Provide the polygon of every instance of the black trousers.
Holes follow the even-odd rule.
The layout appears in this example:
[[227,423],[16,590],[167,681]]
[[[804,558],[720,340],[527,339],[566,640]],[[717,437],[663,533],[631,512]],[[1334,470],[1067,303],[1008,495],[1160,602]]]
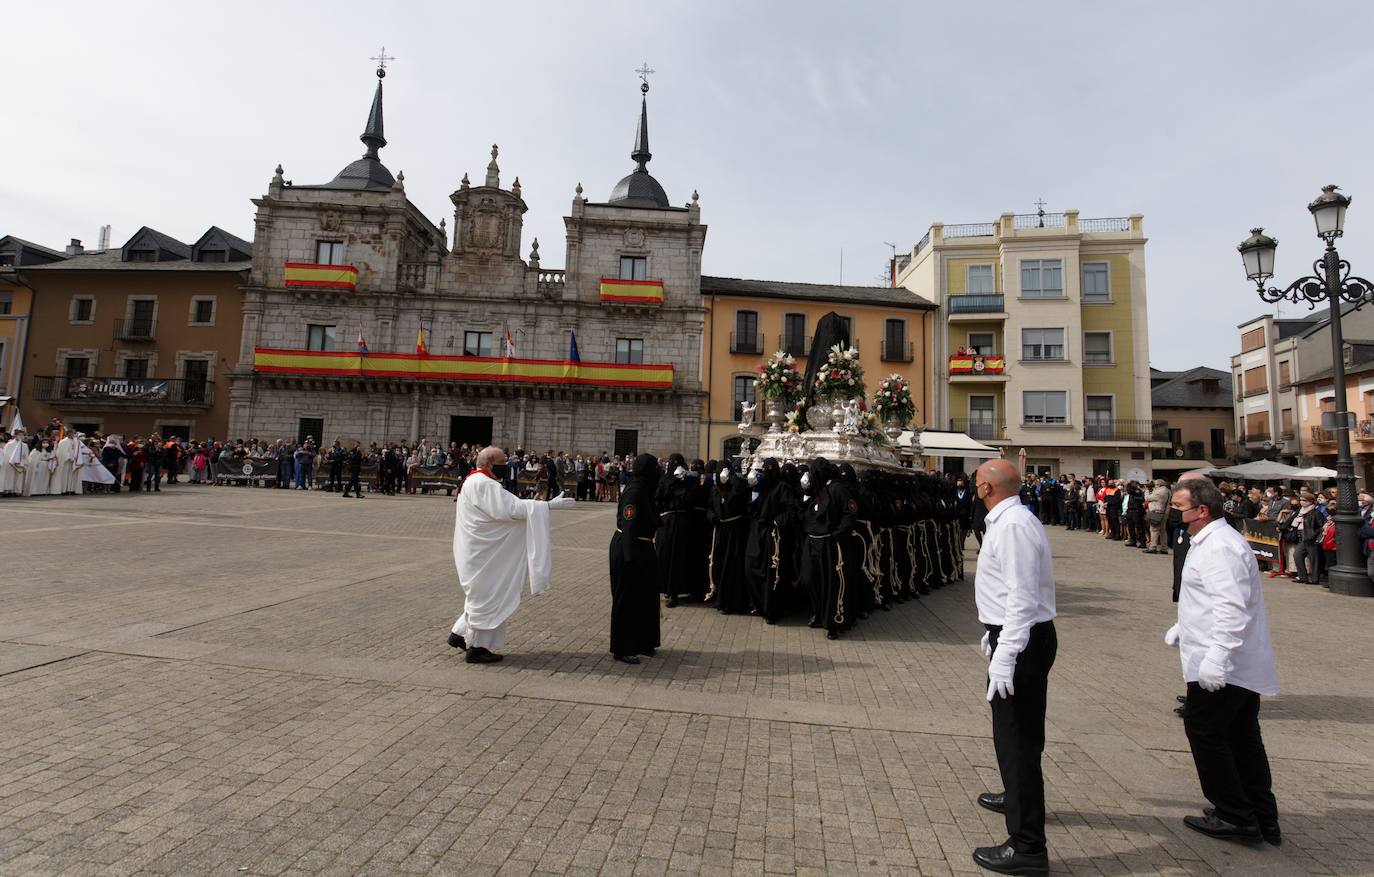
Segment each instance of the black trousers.
[[348,479],[343,488],[343,495],[347,496],[351,490],[357,496],[361,497],[361,490],[358,472],[351,472]]
[[1217,817],[1238,826],[1277,823],[1277,805],[1272,790],[1272,777],[1259,726],[1260,694],[1230,684],[1214,692],[1208,692],[1195,682],[1189,682],[1184,709],[1184,725],[1204,796],[1214,805]]
[[[1005,793],[1006,809],[1005,817],[1010,843],[1019,853],[1040,854],[1046,852],[1044,786],[1041,762],[1045,741],[1048,676],[1057,654],[1057,636],[1052,620],[1033,625],[1026,648],[1018,655],[1013,678],[1014,695],[1009,698],[996,696],[991,704],[994,746]],[[995,648],[1001,627],[988,624],[991,645]]]

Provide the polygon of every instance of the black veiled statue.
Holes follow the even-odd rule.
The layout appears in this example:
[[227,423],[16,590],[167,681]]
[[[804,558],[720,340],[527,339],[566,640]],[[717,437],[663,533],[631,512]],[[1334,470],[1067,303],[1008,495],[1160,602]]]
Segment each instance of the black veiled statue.
[[815,377],[820,368],[827,360],[830,348],[836,344],[841,344],[847,348],[851,343],[848,320],[832,311],[819,318],[808,358],[803,384],[805,391],[805,401],[808,406],[813,402]]

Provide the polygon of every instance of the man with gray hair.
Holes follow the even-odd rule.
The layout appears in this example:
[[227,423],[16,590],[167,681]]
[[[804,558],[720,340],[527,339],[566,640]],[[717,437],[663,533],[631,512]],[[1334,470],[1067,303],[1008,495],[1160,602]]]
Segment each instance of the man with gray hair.
[[1185,826],[1211,837],[1279,845],[1281,839],[1271,774],[1259,726],[1260,696],[1279,693],[1258,564],[1247,542],[1225,519],[1222,494],[1210,481],[1189,479],[1176,486],[1171,503],[1191,536],[1179,597],[1177,622],[1165,635],[1165,644],[1178,647],[1187,690],[1183,719],[1203,794],[1213,804],[1200,815],[1184,817]]

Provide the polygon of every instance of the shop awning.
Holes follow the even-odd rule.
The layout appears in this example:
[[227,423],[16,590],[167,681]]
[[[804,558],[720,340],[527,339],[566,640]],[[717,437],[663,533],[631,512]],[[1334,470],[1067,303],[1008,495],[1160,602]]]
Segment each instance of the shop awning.
[[[935,456],[957,456],[982,459],[990,459],[1002,456],[999,450],[976,441],[964,433],[926,430],[920,433],[919,440],[923,454]],[[912,444],[913,432],[906,429],[897,440],[898,448],[909,448]]]

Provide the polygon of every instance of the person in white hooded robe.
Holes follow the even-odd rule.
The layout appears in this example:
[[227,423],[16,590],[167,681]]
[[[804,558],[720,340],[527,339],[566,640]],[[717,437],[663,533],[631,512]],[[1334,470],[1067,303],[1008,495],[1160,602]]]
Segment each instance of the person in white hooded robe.
[[81,492],[81,484],[79,473],[75,470],[80,445],[76,433],[68,431],[58,443],[54,453],[57,465],[53,478],[52,492],[63,495],[75,494]]
[[493,663],[503,658],[491,650],[505,647],[506,622],[519,606],[522,588],[528,582],[532,596],[546,591],[551,574],[551,551],[548,510],[574,507],[575,499],[561,495],[547,502],[520,499],[504,489],[501,480],[507,457],[498,447],[486,447],[477,456],[476,467],[464,481],[457,499],[453,545],[456,570],[465,596],[464,610],[451,629],[448,645],[464,650],[467,663]]
[[33,496],[49,495],[52,491],[53,474],[56,462],[51,448],[51,441],[45,438],[41,444],[37,445],[29,452],[28,461],[29,482],[26,495]]
[[22,426],[15,428],[12,436],[0,450],[0,495],[13,496],[22,496],[26,493],[29,449],[26,442],[26,433]]

